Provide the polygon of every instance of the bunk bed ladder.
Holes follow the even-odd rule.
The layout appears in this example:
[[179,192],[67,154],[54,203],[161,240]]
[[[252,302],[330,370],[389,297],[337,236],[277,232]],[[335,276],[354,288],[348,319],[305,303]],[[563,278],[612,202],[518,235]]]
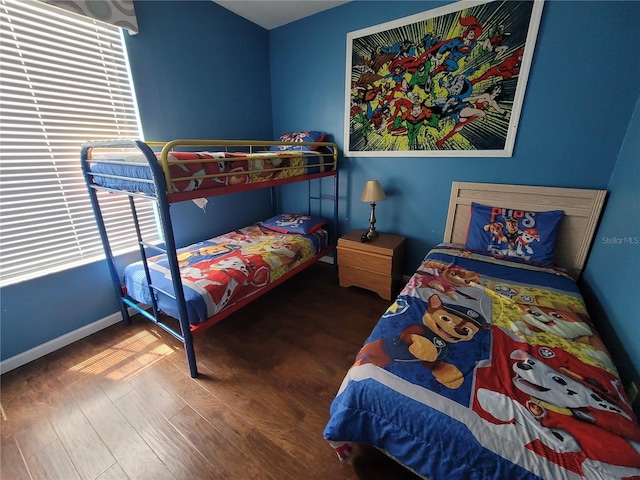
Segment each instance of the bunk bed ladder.
[[[177,257],[177,252],[169,208],[166,186],[163,177],[162,182],[164,188],[156,194],[159,198],[159,211],[171,277],[174,292],[184,292]],[[178,319],[182,334],[182,338],[178,337],[174,332],[163,324],[158,324],[163,328],[171,333],[183,342],[191,377],[196,378],[198,374],[193,341],[184,294],[176,294],[175,296],[179,317]]]
[[[136,139],[135,141],[112,142],[110,146],[129,148],[135,144],[145,155],[149,161],[154,183],[157,187],[156,197],[133,193],[117,192],[127,194],[137,236],[140,254],[150,292],[153,313],[148,312],[128,297],[119,276],[97,194],[97,190],[112,191],[108,188],[100,187],[91,182],[91,175],[87,167],[87,149],[92,145],[88,141],[81,154],[83,172],[88,188],[91,203],[107,260],[108,269],[118,298],[123,321],[128,326],[131,322],[127,306],[136,311],[183,343],[191,377],[195,378],[198,374],[193,343],[193,338],[189,322],[184,295],[174,295],[152,285],[146,252],[146,248],[157,250],[167,255],[174,293],[183,291],[169,208],[165,176],[163,170],[155,159],[155,155],[148,145]],[[165,245],[164,249],[145,241],[142,237],[135,205],[134,197],[141,197],[146,201],[156,201]],[[155,294],[163,294],[175,300],[179,315],[180,332],[161,321]]]
[[[131,211],[138,241],[140,256],[146,278],[153,315],[141,308],[124,295],[122,301],[133,308],[155,324],[185,344],[185,349],[190,369],[191,376],[195,378],[197,374],[197,370],[192,342],[192,336],[187,318],[186,307],[183,297],[179,298],[175,295],[153,285],[148,263],[147,248],[166,254],[169,262],[175,292],[181,291],[177,288],[183,289],[179,273],[177,275],[173,272],[179,272],[175,250],[175,242],[172,234],[167,236],[167,228],[163,231],[167,248],[162,248],[143,240],[139,225],[136,207],[133,197],[129,196]],[[163,322],[157,304],[157,294],[165,295],[177,303],[180,316],[179,321],[182,333],[176,331],[170,326]],[[164,216],[161,211],[161,218],[162,223],[170,221],[167,217],[169,213],[165,203],[166,212]],[[158,205],[160,212],[162,207]],[[175,265],[171,266],[173,260]]]
[[[127,307],[123,300],[125,295],[123,286],[120,280],[111,248],[108,235],[95,188],[88,188],[89,196],[105,254],[108,268],[115,291],[117,295],[120,311],[125,325],[130,325],[131,321]],[[89,178],[83,162],[83,167],[85,178]]]
[[[193,341],[193,336],[188,318],[188,312],[184,295],[177,292],[184,292],[177,257],[177,251],[169,207],[166,178],[159,163],[151,161],[149,162],[156,187],[156,199],[165,246],[164,254],[166,253],[172,282],[173,290],[177,294],[173,295],[152,285],[148,275],[147,280],[152,293],[160,293],[175,299],[178,312],[178,321],[180,326],[181,334],[162,322],[157,318],[151,320],[183,343],[191,377],[196,378],[198,374]],[[140,149],[146,153],[147,158],[155,158],[155,155],[147,145],[140,141],[136,141]],[[146,243],[139,237],[142,251]],[[145,260],[145,271],[148,268]]]
[[[139,247],[139,252],[146,278],[153,315],[150,314],[144,310],[133,306],[136,310],[150,320],[164,328],[164,324],[160,321],[160,313],[157,305],[156,294],[158,292],[166,295],[175,300],[174,296],[154,286],[152,282],[148,264],[148,260],[146,250],[147,248],[159,251],[161,253],[167,253],[166,250],[143,240],[134,200],[131,196],[129,197],[130,207]],[[130,305],[133,303],[124,296],[123,301]],[[172,330],[166,330],[170,333],[175,334]]]

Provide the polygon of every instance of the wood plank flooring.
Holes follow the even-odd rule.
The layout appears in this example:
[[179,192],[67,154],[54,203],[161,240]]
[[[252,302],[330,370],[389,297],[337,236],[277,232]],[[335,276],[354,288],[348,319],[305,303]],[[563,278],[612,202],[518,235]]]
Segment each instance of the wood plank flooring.
[[354,459],[342,466],[322,436],[331,403],[343,377],[374,324],[390,303],[360,288],[339,288],[335,267],[320,262],[195,338],[196,353],[200,374],[198,379],[190,378],[182,344],[146,320],[136,317],[130,327],[118,324],[1,376],[0,399],[3,411],[0,439],[0,477],[5,480],[76,479],[113,480],[117,479],[334,480],[414,480],[418,478],[370,446],[358,446]]

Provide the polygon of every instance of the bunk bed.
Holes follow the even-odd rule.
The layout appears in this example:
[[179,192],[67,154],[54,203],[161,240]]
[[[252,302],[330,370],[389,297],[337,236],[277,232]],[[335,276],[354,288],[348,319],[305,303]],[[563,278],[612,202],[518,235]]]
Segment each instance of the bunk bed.
[[[597,190],[454,182],[443,243],[430,250],[397,298],[374,327],[346,375],[333,402],[324,435],[343,462],[351,457],[354,443],[363,442],[375,446],[422,477],[434,480],[443,478],[486,479],[640,479],[640,428],[614,365],[589,316],[576,283],[586,261],[606,192]],[[518,222],[518,238],[532,235],[528,250],[520,240],[507,238],[507,222]]]
[[[338,147],[332,142],[215,140],[181,139],[165,143],[134,140],[89,141],[83,144],[80,153],[82,169],[106,256],[110,274],[125,325],[130,323],[129,309],[139,313],[182,342],[192,378],[198,375],[192,338],[335,250],[338,230]],[[176,247],[170,208],[173,203],[266,188],[271,189],[272,208],[275,208],[274,186],[306,181],[308,197],[307,212],[275,212],[273,217],[249,226],[182,248]],[[118,271],[104,219],[99,192],[128,196],[132,221],[136,234],[140,260],[125,267],[122,278]],[[155,202],[164,243],[159,245],[144,239],[139,226],[135,198]],[[331,211],[331,219],[320,215],[326,211]],[[323,208],[324,202],[331,202],[332,208]]]

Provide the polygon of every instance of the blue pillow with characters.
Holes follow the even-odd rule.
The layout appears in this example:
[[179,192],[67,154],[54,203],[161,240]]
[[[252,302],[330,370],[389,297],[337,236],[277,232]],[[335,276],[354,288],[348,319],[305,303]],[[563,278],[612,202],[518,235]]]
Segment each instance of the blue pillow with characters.
[[523,259],[527,261],[549,265],[553,264],[554,252],[558,231],[564,212],[560,210],[537,212],[481,205],[474,202],[471,207],[471,214],[465,247],[472,250],[487,251],[494,255]]
[[[280,136],[280,141],[285,142],[322,142],[326,136],[326,132],[314,131],[301,131],[295,132],[286,133]],[[296,150],[301,151],[316,150],[320,147],[316,146],[302,145],[298,146],[292,145],[282,145],[278,146],[272,146],[268,149],[272,151],[285,150]]]
[[326,219],[319,217],[310,215],[292,214],[288,213],[277,215],[267,220],[259,222],[260,225],[270,230],[287,234],[309,234],[314,232],[326,224]]

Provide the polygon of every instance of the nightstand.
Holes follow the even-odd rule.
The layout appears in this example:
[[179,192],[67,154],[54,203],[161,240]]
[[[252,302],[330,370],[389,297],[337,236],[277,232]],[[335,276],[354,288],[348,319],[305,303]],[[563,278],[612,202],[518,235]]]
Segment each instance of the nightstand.
[[395,286],[401,281],[401,270],[404,258],[404,253],[406,241],[405,237],[396,235],[381,233],[370,242],[361,242],[361,236],[368,230],[354,230],[339,239],[337,247],[339,276],[339,285],[343,287],[358,286],[375,292],[381,297],[387,300],[392,300]]

